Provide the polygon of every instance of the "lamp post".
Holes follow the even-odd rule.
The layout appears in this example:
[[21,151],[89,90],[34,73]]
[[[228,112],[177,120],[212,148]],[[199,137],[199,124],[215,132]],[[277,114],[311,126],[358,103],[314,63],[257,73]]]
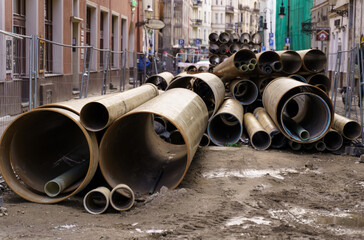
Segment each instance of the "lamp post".
[[[265,12],[266,15],[267,13],[268,10],[270,14],[270,26],[269,41],[270,42],[273,36],[272,27],[272,16],[273,12],[270,8],[266,8],[262,11]],[[267,17],[267,15],[266,17],[263,24],[263,29],[265,30],[269,29],[267,27],[267,21],[266,23]]]
[[[148,5],[146,9],[144,11],[144,15],[145,19],[144,23],[146,23],[148,23],[149,20],[153,18],[153,12],[154,12],[150,5]],[[145,25],[145,24],[144,25],[145,35],[146,41],[145,45],[146,53],[148,53],[148,30],[146,26]]]
[[[288,41],[292,40],[290,38],[289,23],[290,25],[290,0],[287,0],[287,39],[289,39]],[[282,0],[281,7],[280,6],[280,11],[279,15],[282,20],[285,15],[284,10],[285,12],[285,8],[283,4],[283,0]],[[290,48],[290,43],[286,42],[286,47],[288,51]]]

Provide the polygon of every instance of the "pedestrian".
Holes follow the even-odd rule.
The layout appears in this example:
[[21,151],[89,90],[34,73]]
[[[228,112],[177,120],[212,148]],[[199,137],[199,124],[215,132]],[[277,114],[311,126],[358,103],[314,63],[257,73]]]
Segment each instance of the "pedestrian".
[[142,54],[138,57],[137,61],[138,77],[138,81],[139,79],[141,86],[145,81],[145,68],[149,66],[150,64],[150,62],[148,58],[147,57],[146,59],[144,54]]

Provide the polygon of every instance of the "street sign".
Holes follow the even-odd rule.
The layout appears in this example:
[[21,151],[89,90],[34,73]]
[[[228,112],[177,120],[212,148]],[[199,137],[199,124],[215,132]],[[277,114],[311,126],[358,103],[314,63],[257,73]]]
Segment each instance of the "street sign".
[[274,45],[274,40],[273,39],[269,39],[269,45],[272,46]]
[[262,51],[266,51],[266,47],[264,46],[262,46]]
[[290,38],[288,37],[285,38],[285,43],[288,44],[292,43],[290,42]]
[[328,41],[329,39],[330,33],[330,29],[326,28],[319,28],[317,29],[316,30],[316,36],[317,34],[316,40],[319,41]]
[[181,47],[185,46],[184,45],[184,39],[179,39],[178,42]]
[[164,28],[165,27],[165,23],[163,21],[156,19],[150,19],[146,21],[145,26],[148,28],[156,30],[160,30]]
[[271,33],[273,32],[269,33],[269,38],[273,38],[273,33]]

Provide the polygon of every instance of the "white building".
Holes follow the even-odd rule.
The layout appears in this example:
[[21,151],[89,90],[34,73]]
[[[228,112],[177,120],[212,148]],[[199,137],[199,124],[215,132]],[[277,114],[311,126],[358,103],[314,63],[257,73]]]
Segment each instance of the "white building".
[[274,50],[275,48],[275,34],[276,12],[276,0],[260,0],[260,14],[263,18],[263,33],[264,31],[263,38],[263,47],[264,45],[267,50]]

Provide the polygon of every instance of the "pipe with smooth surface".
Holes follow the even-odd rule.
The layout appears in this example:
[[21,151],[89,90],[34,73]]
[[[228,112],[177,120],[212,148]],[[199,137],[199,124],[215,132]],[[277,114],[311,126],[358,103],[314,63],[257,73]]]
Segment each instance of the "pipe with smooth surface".
[[204,133],[202,138],[199,144],[199,147],[205,147],[210,145],[210,136],[209,138],[208,134]]
[[262,42],[263,37],[262,36],[261,34],[257,32],[258,33],[254,33],[251,38],[251,42],[256,45],[260,45]]
[[230,41],[234,43],[239,42],[240,39],[238,34],[237,33],[234,33],[230,34]]
[[217,55],[211,55],[209,58],[209,60],[210,64],[214,66],[219,64],[220,62],[220,57]]
[[230,34],[226,32],[221,32],[219,35],[219,42],[223,44],[226,43],[228,43],[230,40]]
[[228,54],[230,50],[228,44],[221,44],[219,47],[219,54],[224,55]]
[[107,209],[109,205],[110,201],[110,191],[108,188],[104,187],[99,187],[97,188],[92,190],[88,192],[85,196],[83,200],[83,204],[86,211],[92,214],[100,214],[104,213]]
[[291,78],[298,81],[305,83],[307,83],[307,82],[306,78],[302,76],[297,74],[293,74],[293,75],[288,76],[288,78]]
[[[95,133],[89,132],[81,125],[79,117],[76,113],[60,108],[36,108],[17,117],[7,128],[2,136],[0,144],[0,169],[3,177],[9,187],[17,194],[26,200],[38,203],[55,203],[66,199],[79,192],[86,187],[93,177],[96,171],[98,164],[98,145]],[[71,169],[68,163],[74,161],[79,161],[88,159],[88,169],[81,179],[66,189],[56,197],[50,198],[44,192],[44,186],[49,179],[52,179]]]
[[[257,67],[256,70],[261,74],[270,74],[273,72],[272,63],[274,67],[275,66],[279,67],[283,65],[282,64],[280,58],[280,57],[276,52],[272,51],[266,51],[256,54],[257,63]],[[280,69],[276,68],[274,68],[278,70]]]
[[[282,77],[276,79],[268,84],[263,94],[263,104],[267,112],[281,132],[290,140],[300,143],[304,143],[315,142],[323,138],[329,129],[333,121],[334,116],[332,103],[327,94],[318,88],[308,84],[299,82],[289,78]],[[310,134],[308,140],[303,140],[296,132],[289,122],[285,121],[284,115],[287,115]]]
[[128,210],[134,205],[135,199],[135,195],[133,191],[128,185],[124,184],[119,184],[113,188],[110,194],[110,202],[113,208],[118,211],[124,211]]
[[219,46],[216,44],[211,44],[209,47],[209,52],[213,54],[218,54],[219,52]]
[[50,197],[55,197],[65,190],[67,188],[76,182],[83,177],[86,173],[88,169],[88,161],[84,161],[81,163],[79,163],[75,166],[53,179],[47,182],[44,186],[44,192]]
[[219,35],[217,33],[213,32],[214,33],[210,33],[209,36],[209,41],[213,43],[217,43],[219,39]]
[[230,91],[232,92],[234,99],[238,100],[242,105],[248,105],[252,103],[257,99],[258,95],[258,89],[255,83],[249,80],[243,79],[242,80],[238,79],[233,81],[230,85]]
[[239,51],[240,49],[240,45],[237,43],[232,43],[229,48],[229,53],[232,54],[233,54]]
[[326,75],[322,74],[314,74],[316,75],[312,75],[308,77],[307,78],[307,82],[312,85],[316,86],[323,90],[327,93],[330,91],[331,87],[331,81]]
[[276,53],[280,56],[282,63],[282,71],[286,74],[293,74],[297,72],[301,69],[302,65],[302,61],[301,57],[296,51],[288,50],[286,51],[277,51]]
[[292,150],[297,151],[298,151],[302,148],[302,144],[300,143],[299,143],[292,141],[288,141],[288,144]]
[[[173,189],[177,187],[184,177],[189,167],[207,126],[208,118],[208,112],[204,101],[195,93],[189,90],[181,88],[171,89],[147,102],[119,118],[109,127],[102,138],[99,150],[100,156],[100,169],[105,179],[111,187],[115,187],[118,183],[123,183],[132,188],[135,193],[142,194],[148,194],[153,188],[156,192],[163,186]],[[152,120],[154,115],[161,116],[171,123],[179,130],[183,137],[185,145],[175,145],[166,142],[155,133]]]
[[250,140],[250,142],[253,147],[258,150],[264,150],[268,149],[271,144],[271,138],[267,131],[266,131],[252,113],[245,113],[244,116],[244,126],[246,129],[248,133]]
[[300,72],[318,73],[323,71],[325,68],[327,61],[327,59],[325,53],[320,50],[316,49],[309,49],[305,50],[301,50],[296,52],[301,56],[302,62],[302,66]]
[[293,119],[286,115],[283,115],[283,123],[289,130],[294,132],[302,141],[306,141],[310,139],[310,133],[300,125]]
[[270,64],[270,65],[273,71],[277,72],[281,72],[283,68],[282,63],[280,61],[276,61]]
[[326,150],[326,146],[324,142],[322,141],[317,141],[314,145],[316,150],[320,152],[322,152]]
[[150,77],[146,80],[146,83],[150,83],[156,85],[158,89],[163,90],[165,90],[171,81],[174,77],[174,76],[172,73],[168,72],[163,72],[158,74],[157,74]]
[[335,113],[334,120],[332,126],[333,129],[337,131],[346,138],[350,140],[354,140],[360,137],[361,135],[362,129],[359,123],[355,121]]
[[241,104],[237,100],[231,99],[226,99],[216,114],[211,119],[208,124],[208,129],[207,127],[209,137],[213,143],[219,146],[223,146],[229,144],[233,144],[239,141],[243,131],[243,122],[244,110]]
[[134,89],[128,90],[124,92],[86,104],[82,109],[80,115],[81,122],[86,129],[90,131],[100,131],[106,128],[116,119],[122,115],[142,104],[147,101],[155,97],[159,94],[158,90],[156,86],[148,83]]
[[336,151],[340,149],[342,147],[343,143],[343,139],[342,135],[337,132],[336,130],[330,129],[328,133],[327,133],[323,139],[324,142],[326,146],[327,150],[332,151]]
[[249,33],[242,33],[240,37],[240,42],[245,44],[249,44],[251,41],[251,37]]

